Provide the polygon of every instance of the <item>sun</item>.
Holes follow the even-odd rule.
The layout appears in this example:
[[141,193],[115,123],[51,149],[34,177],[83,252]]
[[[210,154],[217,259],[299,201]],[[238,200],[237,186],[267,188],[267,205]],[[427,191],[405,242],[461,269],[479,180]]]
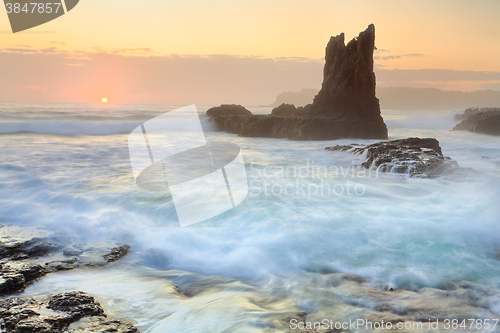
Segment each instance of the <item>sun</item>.
[[108,101],[108,99],[104,97],[105,98],[102,98],[101,102],[103,103],[107,103]]

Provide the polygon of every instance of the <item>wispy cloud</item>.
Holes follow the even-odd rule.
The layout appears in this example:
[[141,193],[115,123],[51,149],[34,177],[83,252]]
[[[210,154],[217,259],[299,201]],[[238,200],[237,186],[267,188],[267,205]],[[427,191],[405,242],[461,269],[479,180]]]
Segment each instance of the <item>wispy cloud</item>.
[[409,54],[397,55],[379,56],[375,55],[374,58],[376,60],[383,60],[381,61],[390,60],[403,58],[410,57],[422,57],[426,56],[424,54],[416,53],[411,53]]
[[[0,101],[11,102],[90,102],[106,96],[120,103],[159,103],[180,104],[193,103],[214,105],[224,103],[238,103],[246,105],[271,104],[282,91],[298,91],[303,88],[321,88],[324,60],[294,57],[267,58],[256,56],[246,56],[215,54],[209,55],[186,55],[172,54],[167,56],[156,54],[154,50],[146,48],[116,49],[98,48],[74,51],[61,50],[56,47],[37,49],[13,45],[0,50],[0,85]],[[500,80],[500,72],[461,71],[434,69],[410,70],[390,70],[376,66],[377,86],[441,87],[467,90],[484,87],[495,88]],[[45,91],[38,89],[28,89],[34,87],[44,87]],[[401,56],[419,56],[414,54]]]

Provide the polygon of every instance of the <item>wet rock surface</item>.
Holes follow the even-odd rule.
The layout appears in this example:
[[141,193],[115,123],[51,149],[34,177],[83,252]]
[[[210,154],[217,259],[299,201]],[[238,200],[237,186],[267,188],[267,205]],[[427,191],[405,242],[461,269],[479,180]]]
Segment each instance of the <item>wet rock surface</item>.
[[[51,232],[44,229],[33,227],[1,226],[0,231],[0,296],[22,292],[29,284],[47,274],[60,271],[70,270],[81,267],[98,267],[122,258],[128,253],[130,246],[124,245],[114,248],[107,253],[101,254],[102,259],[94,255],[85,256],[83,252],[96,252],[92,249],[82,250],[76,250],[69,240],[55,235]],[[67,259],[67,254],[76,254],[80,254]]]
[[81,291],[75,291],[54,295],[47,295],[32,297],[4,299],[0,301],[0,316],[2,319],[1,326],[2,332],[14,332],[18,333],[25,332],[41,332],[45,333],[58,332],[109,332],[138,333],[139,331],[131,325],[115,320],[108,319],[101,306],[91,295]]
[[330,39],[326,49],[324,77],[322,88],[312,103],[302,108],[296,108],[292,105],[283,104],[273,110],[272,115],[253,115],[238,109],[222,106],[208,110],[207,115],[216,125],[219,129],[247,137],[258,137],[285,138],[297,140],[327,140],[345,138],[369,138],[388,139],[387,128],[381,116],[379,102],[375,95],[375,76],[373,70],[373,55],[375,39],[375,29],[373,24],[345,46],[343,33]]
[[453,128],[454,131],[468,131],[485,134],[492,135],[500,135],[500,109],[491,109],[487,111],[477,112],[470,112],[470,115],[464,120]]
[[[82,249],[68,240],[57,236],[48,230],[32,227],[2,226],[0,230],[0,296],[22,292],[28,285],[47,274],[65,270],[69,270],[84,267],[88,268],[102,266],[120,259],[126,255],[130,248],[129,244],[116,247],[106,253],[96,254],[103,249]],[[139,333],[138,329],[131,325],[107,318],[101,305],[90,295],[81,291],[72,291],[60,294],[31,297],[19,297],[0,299],[0,318],[1,332],[35,332],[40,333],[63,332],[108,332]],[[76,255],[71,258],[66,259],[68,255]],[[49,260],[54,258],[61,258],[58,260]]]
[[458,167],[458,163],[450,158],[443,155],[438,140],[431,138],[410,138],[405,139],[382,142],[369,145],[361,145],[355,144],[349,145],[325,147],[325,149],[331,151],[348,151],[352,154],[357,155],[366,154],[366,160],[360,165],[365,168],[375,168],[381,172],[407,173],[411,176],[426,177],[434,177]]
[[252,113],[244,107],[240,105],[232,104],[224,104],[223,105],[216,107],[212,107],[205,113],[209,116],[232,115],[249,116],[253,115],[252,114]]
[[105,262],[113,262],[122,258],[127,255],[130,248],[130,246],[126,244],[119,247],[114,248],[108,253],[104,255],[103,254],[103,258],[107,261]]

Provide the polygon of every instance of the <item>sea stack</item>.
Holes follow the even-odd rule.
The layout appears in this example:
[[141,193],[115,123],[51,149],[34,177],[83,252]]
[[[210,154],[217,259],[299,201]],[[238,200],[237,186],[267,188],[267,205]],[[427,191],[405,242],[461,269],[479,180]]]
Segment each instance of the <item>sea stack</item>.
[[346,138],[377,139],[388,139],[387,128],[380,113],[379,101],[375,95],[375,75],[373,71],[373,53],[375,46],[375,29],[373,23],[364,31],[345,46],[343,33],[330,39],[326,49],[324,76],[322,88],[312,103],[303,108],[299,108],[295,111],[288,109],[294,105],[287,106],[286,115],[276,110],[270,115],[252,115],[249,111],[245,114],[230,111],[238,109],[233,106],[226,105],[208,110],[206,115],[216,124],[219,129],[248,137],[261,137],[284,138],[299,140],[328,140]]
[[309,109],[309,115],[327,115],[342,118],[371,120],[383,122],[380,112],[379,100],[375,95],[376,80],[373,70],[374,63],[373,58],[373,53],[375,46],[375,28],[372,23],[365,31],[361,32],[357,38],[353,39],[345,46],[344,39],[344,33],[330,39],[326,49],[323,86]]

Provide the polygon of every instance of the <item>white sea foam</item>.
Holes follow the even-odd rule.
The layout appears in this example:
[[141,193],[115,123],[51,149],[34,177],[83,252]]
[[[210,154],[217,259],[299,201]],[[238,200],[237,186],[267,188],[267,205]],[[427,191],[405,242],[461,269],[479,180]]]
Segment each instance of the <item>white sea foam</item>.
[[[375,278],[398,287],[416,290],[423,287],[438,287],[450,281],[472,281],[490,288],[499,288],[500,211],[499,138],[465,132],[450,132],[450,115],[438,117],[440,126],[428,125],[423,117],[410,127],[416,117],[394,121],[387,115],[391,139],[413,136],[438,138],[445,154],[456,160],[460,166],[473,168],[475,172],[434,179],[414,179],[404,175],[384,174],[359,177],[348,172],[340,177],[289,176],[265,175],[263,171],[276,170],[281,166],[303,167],[308,164],[349,169],[361,162],[364,157],[326,151],[324,147],[338,144],[371,143],[375,140],[340,140],[324,142],[310,142],[254,138],[240,138],[223,132],[209,132],[208,137],[236,142],[242,149],[250,180],[266,181],[276,186],[318,184],[323,181],[333,185],[348,182],[362,185],[366,190],[363,195],[265,195],[250,196],[238,207],[206,222],[181,229],[169,193],[147,192],[135,186],[129,163],[126,134],[106,136],[100,134],[125,133],[138,122],[107,121],[99,126],[91,121],[70,122],[57,128],[45,119],[43,126],[33,121],[31,130],[21,131],[28,121],[11,133],[5,123],[0,124],[0,144],[2,152],[0,164],[0,219],[3,223],[43,225],[72,233],[89,241],[93,239],[113,239],[131,244],[137,260],[153,271],[171,269],[244,280],[252,284],[271,285],[276,278],[291,282],[296,276],[306,274],[320,275],[330,272],[348,272]],[[489,310],[499,313],[498,299],[489,297]],[[123,268],[123,275],[128,270],[138,270],[130,261]],[[38,135],[34,133],[60,134],[65,136]],[[74,133],[93,135],[84,137]]]

